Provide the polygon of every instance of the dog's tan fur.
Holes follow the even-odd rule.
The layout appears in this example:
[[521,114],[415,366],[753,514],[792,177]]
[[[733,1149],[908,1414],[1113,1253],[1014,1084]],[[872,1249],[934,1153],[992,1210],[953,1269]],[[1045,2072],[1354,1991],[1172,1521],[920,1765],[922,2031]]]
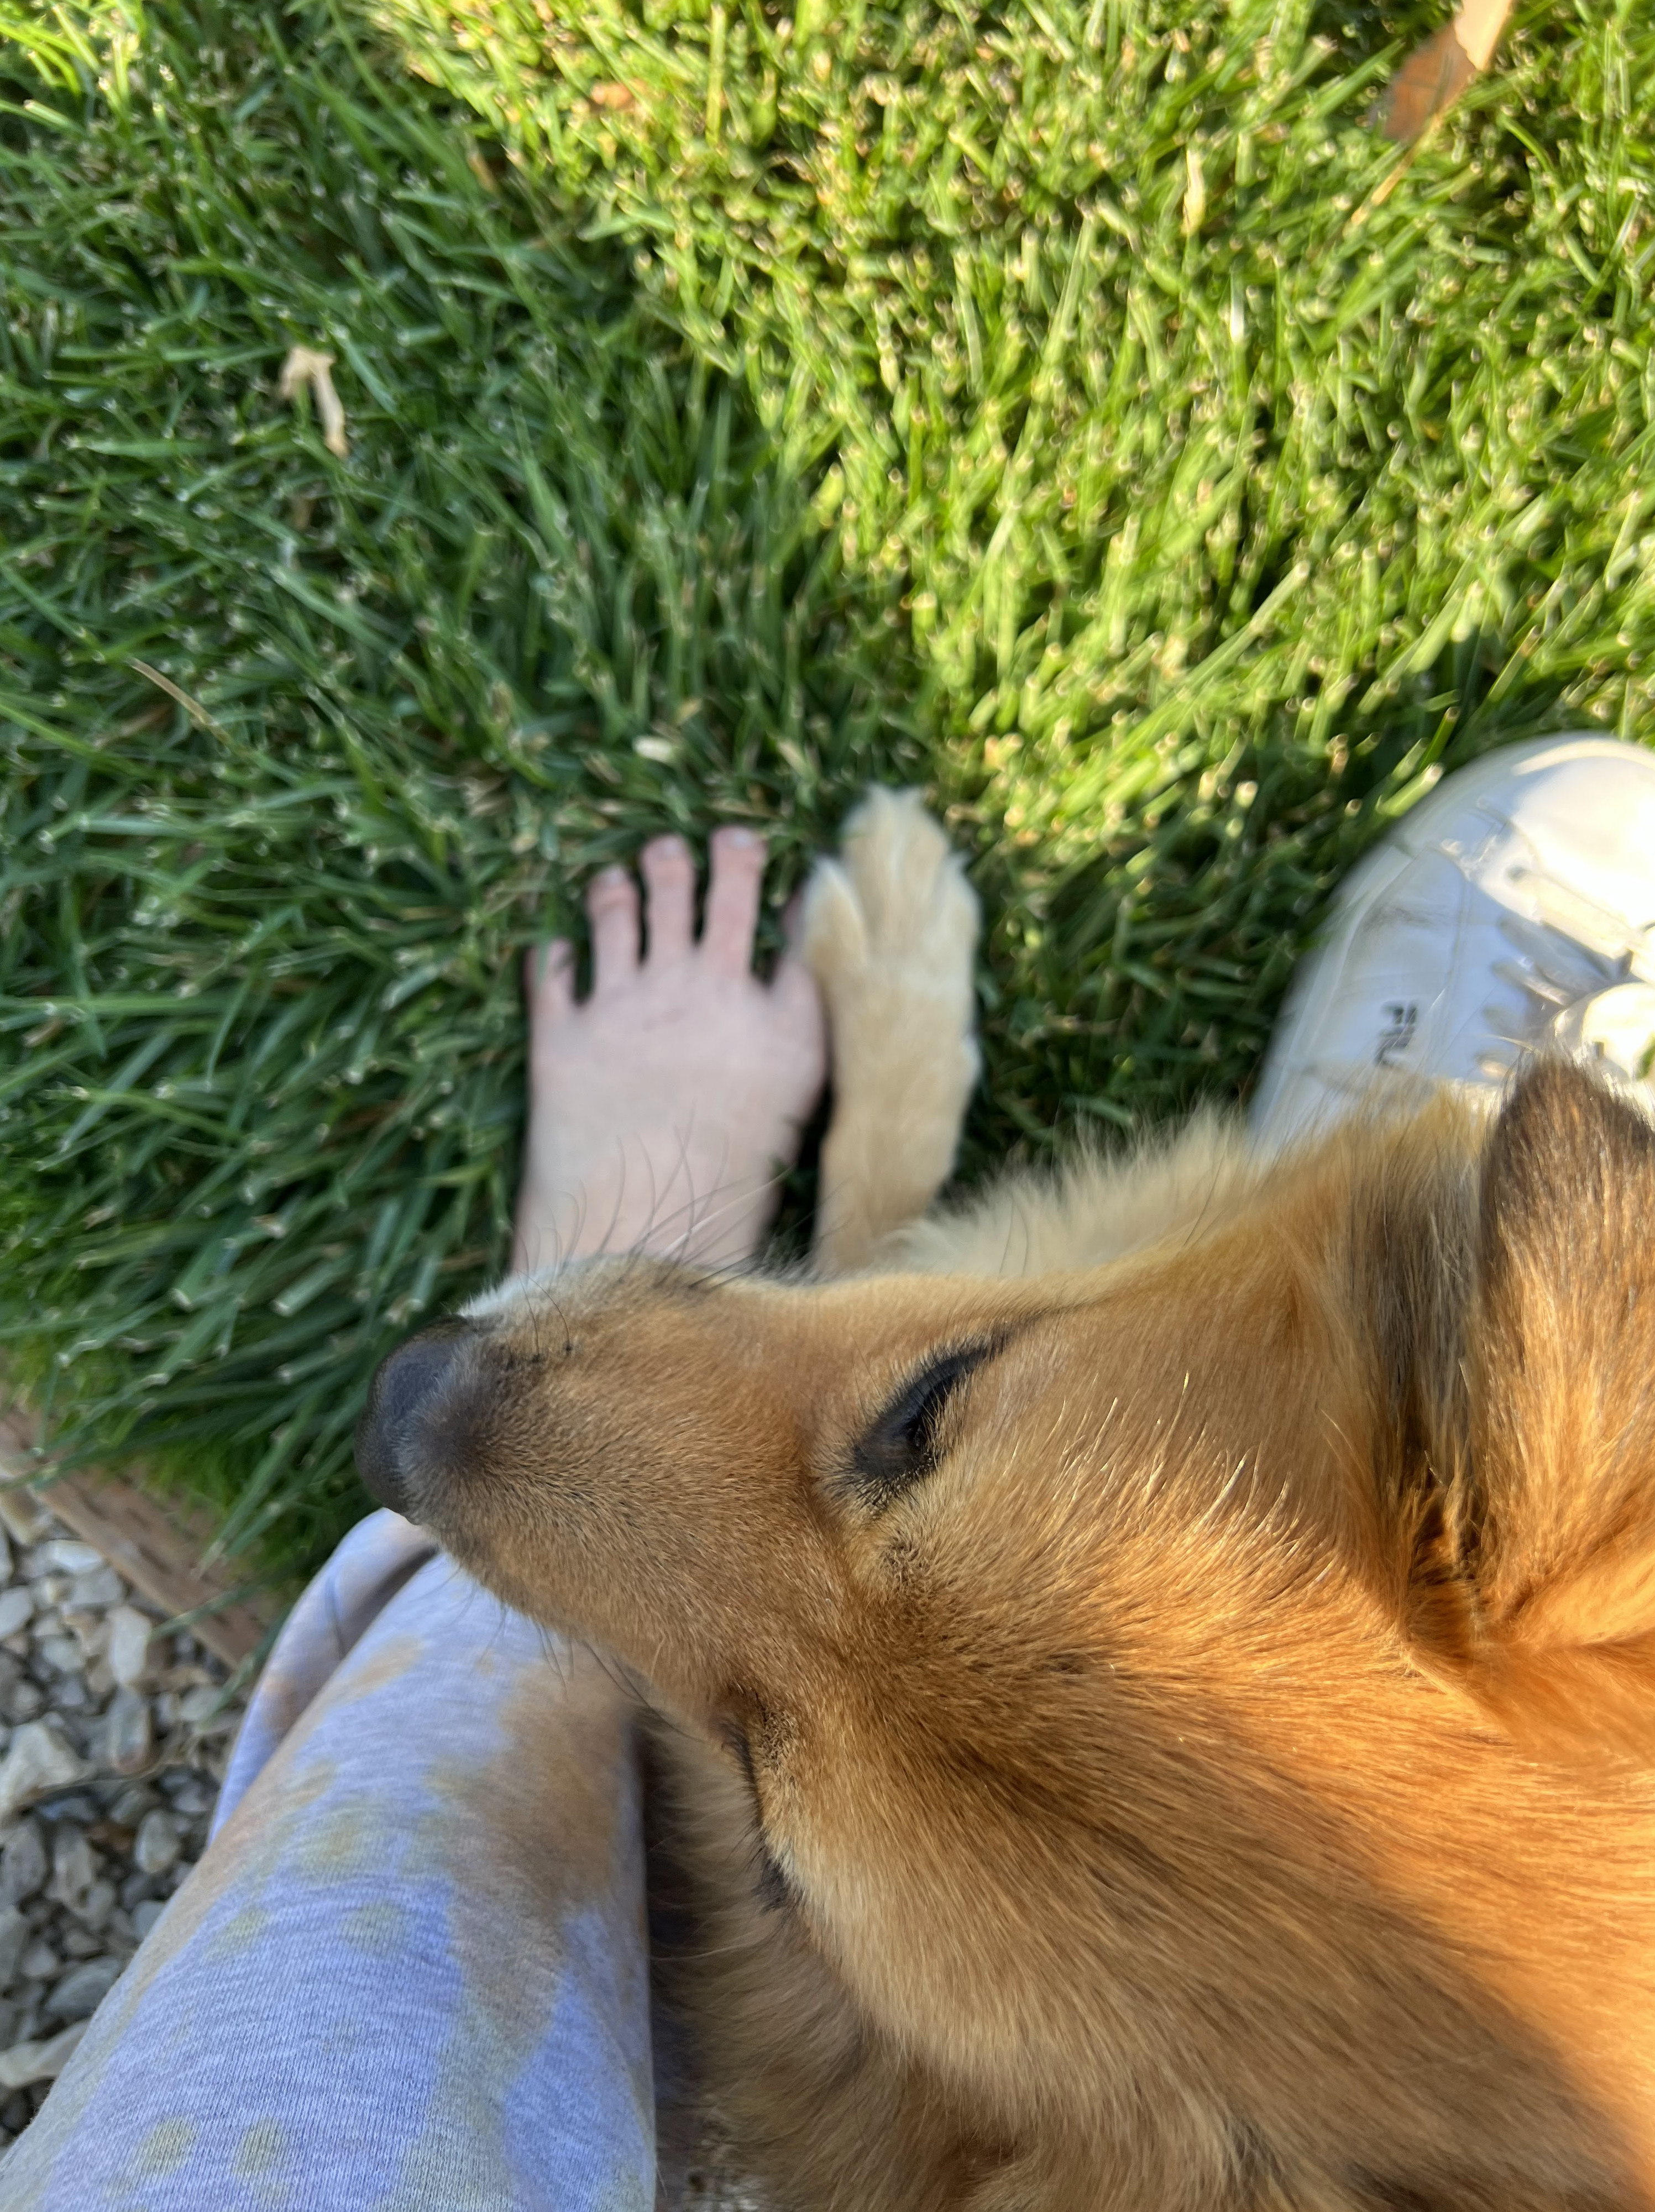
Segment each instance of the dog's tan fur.
[[[1490,1118],[1445,1099],[1400,1120],[1365,1119],[1275,1164],[1210,1125],[1138,1161],[1087,1164],[899,1232],[870,1270],[843,1281],[721,1280],[653,1261],[596,1262],[502,1292],[478,1310],[411,1455],[411,1505],[504,1599],[618,1654],[666,1717],[672,1797],[700,1917],[693,1992],[718,2098],[778,2205],[826,2212],[1624,2212],[1655,2205],[1655,1140],[1640,1116],[1565,1066],[1542,1066]],[[891,1406],[928,1359],[964,1347],[984,1354],[922,1431],[929,1470],[896,1482]],[[874,1234],[910,1172],[900,1118],[860,1152],[864,1187],[837,1218]],[[843,881],[867,925],[866,875],[935,833],[887,801]],[[815,958],[836,1012],[858,957],[818,911]],[[841,1115],[858,1115],[856,1054],[907,1049],[870,1031],[837,1062]],[[958,1061],[916,1095],[957,1119],[969,1070]]]

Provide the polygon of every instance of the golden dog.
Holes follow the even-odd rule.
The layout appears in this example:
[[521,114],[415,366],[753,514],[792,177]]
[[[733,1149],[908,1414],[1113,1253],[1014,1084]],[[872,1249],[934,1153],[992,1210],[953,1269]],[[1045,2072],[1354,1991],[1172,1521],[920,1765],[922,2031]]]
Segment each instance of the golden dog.
[[663,1715],[675,1833],[699,1917],[691,1995],[715,2092],[757,2177],[795,2212],[1625,2212],[1655,2203],[1655,1139],[1640,1114],[1561,1063],[1536,1066],[1493,1115],[1445,1100],[1358,1121],[1275,1163],[1208,1123],[1166,1149],[1003,1189],[956,1216],[917,1219],[948,1167],[973,1070],[970,977],[976,912],[939,832],[910,799],[874,799],[811,896],[810,945],[834,1024],[837,1113],[824,1177],[821,1279],[730,1279],[660,1261],[618,1258],[510,1285],[385,1364],[362,1431],[364,1469],[508,1603],[618,1654]]

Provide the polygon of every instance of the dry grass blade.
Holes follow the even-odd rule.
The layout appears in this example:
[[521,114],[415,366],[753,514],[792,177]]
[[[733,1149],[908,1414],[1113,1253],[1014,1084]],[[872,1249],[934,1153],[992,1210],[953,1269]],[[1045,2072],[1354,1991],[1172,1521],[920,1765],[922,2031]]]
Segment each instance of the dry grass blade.
[[284,362],[278,382],[278,397],[292,403],[301,390],[308,386],[322,426],[324,446],[333,456],[343,460],[350,454],[345,412],[332,377],[335,356],[300,344],[292,347]]

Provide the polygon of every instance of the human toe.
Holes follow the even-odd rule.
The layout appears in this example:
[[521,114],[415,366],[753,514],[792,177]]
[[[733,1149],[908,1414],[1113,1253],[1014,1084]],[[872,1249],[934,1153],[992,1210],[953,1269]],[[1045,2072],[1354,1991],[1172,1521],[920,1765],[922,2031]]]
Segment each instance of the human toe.
[[588,888],[586,900],[593,945],[594,988],[600,992],[635,972],[639,954],[639,900],[636,883],[629,871],[617,866],[601,871]]
[[554,1024],[574,1008],[574,946],[569,939],[557,939],[529,948],[525,957],[525,985],[532,1028],[535,1030]]
[[689,950],[692,929],[695,882],[695,866],[686,843],[675,835],[654,839],[642,850],[641,863],[648,899],[648,951],[650,960],[672,960],[683,957]]
[[738,826],[715,831],[711,846],[711,871],[701,945],[712,965],[727,973],[745,975],[751,968],[765,857],[764,841],[756,832]]

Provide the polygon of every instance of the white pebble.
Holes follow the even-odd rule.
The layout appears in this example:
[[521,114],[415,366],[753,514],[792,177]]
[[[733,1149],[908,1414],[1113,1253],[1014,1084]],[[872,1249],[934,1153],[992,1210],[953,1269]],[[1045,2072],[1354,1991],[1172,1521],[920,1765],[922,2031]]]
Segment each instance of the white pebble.
[[140,1942],[145,1940],[167,1910],[167,1901],[162,1899],[146,1899],[134,1906],[131,1916],[135,1931]]
[[234,1718],[233,1712],[224,1708],[222,1692],[216,1686],[209,1684],[191,1688],[179,1698],[179,1710],[180,1718],[195,1729],[208,1729],[229,1725]]
[[88,1826],[100,1817],[100,1807],[91,1796],[78,1789],[71,1794],[55,1793],[51,1810],[44,1817],[52,1823],[66,1821],[82,1826]]
[[30,1722],[18,1727],[0,1767],[0,1822],[3,1822],[25,1806],[53,1791],[66,1789],[88,1778],[93,1770],[68,1741],[60,1725],[53,1718]]
[[0,1592],[0,1638],[15,1634],[29,1622],[34,1611],[34,1596],[28,1587],[18,1584]]
[[49,1539],[33,1547],[27,1571],[32,1579],[46,1574],[60,1574],[70,1577],[95,1571],[105,1565],[101,1554],[93,1547],[73,1539]]
[[105,1877],[94,1881],[76,1911],[78,1919],[90,1930],[102,1930],[109,1922],[118,1905],[119,1893],[113,1882]]
[[125,1596],[125,1586],[114,1570],[101,1563],[97,1569],[74,1576],[69,1601],[76,1607],[103,1609],[119,1605]]
[[108,1614],[104,1656],[117,1682],[124,1688],[141,1687],[150,1669],[153,1623],[136,1608],[123,1603]]
[[123,1687],[117,1691],[109,1705],[105,1722],[104,1761],[120,1775],[131,1775],[142,1771],[149,1762],[154,1741],[149,1703],[136,1689]]
[[99,1874],[101,1863],[82,1830],[71,1822],[61,1820],[57,1825],[52,1844],[52,1875],[47,1894],[73,1911],[79,1911]]
[[77,1639],[72,1636],[58,1635],[38,1639],[36,1648],[43,1662],[58,1674],[66,1675],[79,1674],[84,1664],[84,1655]]
[[94,1661],[102,1653],[106,1631],[104,1614],[94,1609],[76,1605],[64,1608],[62,1618],[64,1629],[74,1637],[80,1648],[83,1663]]
[[135,1784],[122,1791],[107,1810],[109,1819],[118,1826],[135,1830],[146,1812],[153,1808],[156,1802],[153,1791],[141,1784]]
[[64,1974],[50,1992],[44,2008],[48,2017],[70,2021],[87,2019],[94,2013],[121,1972],[120,1962],[112,1958],[100,1957],[85,1961]]
[[9,1838],[0,1855],[0,1905],[9,1906],[21,1904],[38,1893],[48,1878],[50,1864],[40,1826],[37,1820],[25,1819]]
[[163,1874],[173,1865],[179,1856],[180,1842],[177,1825],[172,1815],[159,1808],[144,1817],[137,1830],[132,1853],[133,1861],[142,1873],[153,1876]]
[[22,1978],[29,1980],[46,1980],[54,1978],[62,1970],[64,1962],[61,1955],[44,1937],[39,1938],[24,1951],[20,1960],[18,1971]]
[[85,2021],[76,2022],[50,2039],[23,2041],[0,2053],[0,2090],[10,2091],[57,2078],[85,2033]]

